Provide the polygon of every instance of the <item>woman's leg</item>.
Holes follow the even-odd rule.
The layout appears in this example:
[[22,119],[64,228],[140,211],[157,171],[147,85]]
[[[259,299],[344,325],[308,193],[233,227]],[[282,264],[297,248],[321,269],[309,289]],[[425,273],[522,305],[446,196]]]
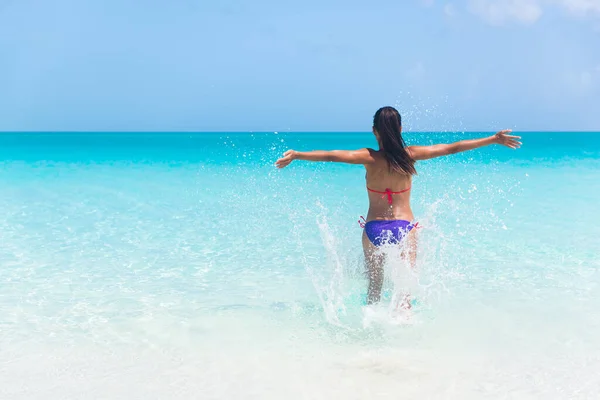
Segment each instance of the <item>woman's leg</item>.
[[405,246],[403,253],[404,256],[408,262],[412,272],[415,272],[416,270],[417,250],[418,244],[417,228],[413,228],[407,235],[405,240],[406,240]]
[[367,298],[367,304],[373,304],[379,302],[380,300],[384,277],[384,255],[379,252],[376,246],[373,245],[365,233],[363,233],[362,242],[365,260],[369,282]]
[[[417,237],[417,229],[413,228],[407,235],[404,243],[400,244],[404,246],[401,257],[407,261],[408,267],[410,270],[409,276],[416,273],[417,247],[418,242]],[[411,302],[410,293],[404,293],[403,299],[399,307],[405,309],[409,309],[412,307]]]

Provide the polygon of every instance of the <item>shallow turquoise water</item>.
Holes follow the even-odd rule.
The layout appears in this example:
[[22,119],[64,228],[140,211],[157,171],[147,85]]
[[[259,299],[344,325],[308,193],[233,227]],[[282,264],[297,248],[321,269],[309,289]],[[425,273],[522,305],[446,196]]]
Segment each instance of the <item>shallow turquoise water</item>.
[[[421,224],[418,278],[409,276],[402,265],[389,265],[384,305],[373,310],[363,307],[366,285],[363,275],[358,219],[367,209],[363,167],[328,164],[295,163],[279,172],[272,163],[286,149],[356,148],[375,145],[372,135],[358,133],[70,134],[0,134],[0,374],[8,384],[0,385],[0,398],[199,398],[207,399],[324,398],[439,398],[590,398],[600,390],[600,313],[600,263],[597,256],[600,249],[600,133],[523,133],[523,149],[490,148],[421,163],[412,190],[413,208]],[[403,323],[390,309],[390,299],[403,286],[416,292],[416,308],[410,324]],[[473,137],[478,134],[409,133],[406,141],[422,144]]]

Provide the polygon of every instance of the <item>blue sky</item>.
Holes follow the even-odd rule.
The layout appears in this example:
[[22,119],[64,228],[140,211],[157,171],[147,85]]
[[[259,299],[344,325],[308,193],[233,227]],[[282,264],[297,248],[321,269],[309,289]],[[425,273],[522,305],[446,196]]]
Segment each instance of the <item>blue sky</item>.
[[493,130],[507,127],[519,130],[600,130],[600,0],[475,0],[453,1],[425,0],[308,0],[291,2],[282,0],[95,0],[0,0],[0,130],[65,130],[304,131],[308,130],[369,131],[373,114],[380,105],[396,105],[404,116],[405,128],[413,130]]

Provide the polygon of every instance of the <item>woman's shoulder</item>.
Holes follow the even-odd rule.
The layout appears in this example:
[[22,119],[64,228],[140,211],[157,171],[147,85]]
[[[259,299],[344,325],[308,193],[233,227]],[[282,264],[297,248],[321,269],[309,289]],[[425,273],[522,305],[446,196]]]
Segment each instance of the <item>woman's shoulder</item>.
[[369,169],[376,169],[387,168],[388,163],[382,151],[370,148],[366,148],[362,150],[367,152],[372,160],[372,162],[366,165]]
[[384,158],[383,154],[380,150],[376,150],[372,148],[364,148],[359,150],[369,154],[370,155],[375,158],[380,159]]

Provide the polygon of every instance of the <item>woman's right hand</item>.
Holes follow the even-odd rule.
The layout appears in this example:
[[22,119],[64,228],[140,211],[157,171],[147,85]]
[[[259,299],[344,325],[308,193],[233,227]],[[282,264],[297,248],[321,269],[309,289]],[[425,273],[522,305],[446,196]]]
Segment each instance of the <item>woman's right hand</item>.
[[513,131],[509,129],[507,130],[503,130],[496,133],[493,137],[494,143],[498,144],[503,145],[512,149],[516,149],[520,147],[522,143],[519,140],[522,138],[519,136],[508,135]]
[[289,165],[295,158],[296,152],[293,150],[289,150],[284,153],[283,157],[277,160],[276,163],[277,168],[283,168]]

